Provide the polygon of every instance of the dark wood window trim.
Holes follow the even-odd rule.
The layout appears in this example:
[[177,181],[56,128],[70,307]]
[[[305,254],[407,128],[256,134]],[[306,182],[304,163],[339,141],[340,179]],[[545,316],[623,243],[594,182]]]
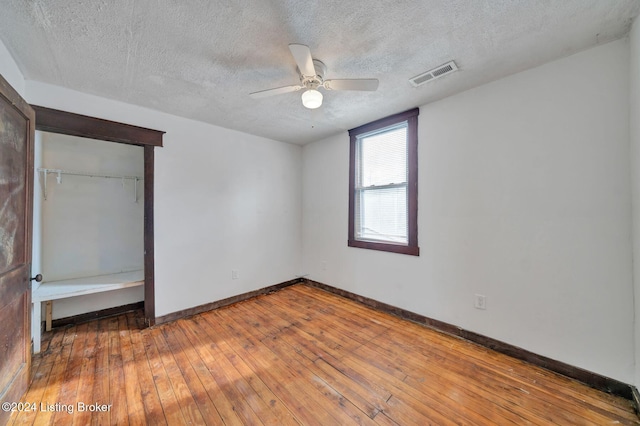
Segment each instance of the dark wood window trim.
[[155,301],[154,290],[155,286],[154,267],[154,147],[162,147],[164,132],[77,114],[67,112],[34,105],[30,105],[36,113],[36,130],[44,131],[106,141],[142,146],[144,150],[144,271],[145,278],[144,289],[144,301],[145,319],[148,325],[155,325]]
[[[418,192],[417,188],[418,160],[417,152],[418,138],[417,134],[419,109],[415,108],[401,113],[386,117],[353,129],[349,130],[350,140],[349,192],[349,212],[348,247],[354,247],[384,251],[419,256],[417,221],[417,213],[418,207],[417,200]],[[402,245],[365,241],[355,240],[355,190],[356,168],[356,148],[358,135],[366,133],[396,124],[404,121],[408,122],[407,145],[408,177],[408,245]]]

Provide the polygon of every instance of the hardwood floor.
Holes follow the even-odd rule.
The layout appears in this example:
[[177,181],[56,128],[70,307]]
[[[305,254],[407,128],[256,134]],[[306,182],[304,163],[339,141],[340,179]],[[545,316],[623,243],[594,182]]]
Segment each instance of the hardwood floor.
[[[596,424],[640,424],[629,401],[591,389],[574,381],[473,344],[370,309],[343,298],[300,284],[274,293],[150,329],[142,329],[142,313],[133,313],[56,330],[43,336],[43,352],[32,360],[33,380],[23,401],[36,410],[13,413],[9,424],[127,424],[336,425],[519,424],[553,425]],[[100,407],[108,411],[89,411]]]

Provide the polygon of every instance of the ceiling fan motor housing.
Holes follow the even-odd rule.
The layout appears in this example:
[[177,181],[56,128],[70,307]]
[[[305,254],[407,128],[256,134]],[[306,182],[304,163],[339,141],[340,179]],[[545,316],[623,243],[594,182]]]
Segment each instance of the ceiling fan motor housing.
[[301,73],[298,67],[298,72],[300,75],[301,82],[303,86],[307,89],[316,89],[324,84],[324,77],[326,73],[326,65],[319,60],[313,58],[313,63],[316,74],[315,76],[306,77]]

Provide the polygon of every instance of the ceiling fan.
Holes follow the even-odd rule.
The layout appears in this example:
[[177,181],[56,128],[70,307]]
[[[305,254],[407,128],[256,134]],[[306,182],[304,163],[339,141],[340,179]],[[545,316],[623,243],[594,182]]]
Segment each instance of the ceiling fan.
[[312,58],[310,50],[308,46],[300,44],[289,44],[289,48],[295,60],[300,77],[300,84],[281,87],[250,93],[251,98],[260,98],[302,90],[305,90],[302,96],[302,103],[306,108],[313,109],[321,107],[323,98],[322,93],[316,89],[322,88],[329,90],[348,90],[371,91],[377,90],[379,82],[377,79],[335,79],[325,80],[326,68],[325,64],[318,60]]

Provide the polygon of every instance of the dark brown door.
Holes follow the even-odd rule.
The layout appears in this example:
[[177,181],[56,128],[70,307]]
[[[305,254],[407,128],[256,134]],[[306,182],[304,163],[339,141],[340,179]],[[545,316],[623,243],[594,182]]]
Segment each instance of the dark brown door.
[[[35,125],[35,115],[32,109],[0,75],[0,402],[18,402],[26,390],[29,382],[31,354],[30,333],[30,314],[31,294],[30,287],[33,174],[33,141]],[[5,424],[10,413],[1,407],[0,412],[0,424]]]

